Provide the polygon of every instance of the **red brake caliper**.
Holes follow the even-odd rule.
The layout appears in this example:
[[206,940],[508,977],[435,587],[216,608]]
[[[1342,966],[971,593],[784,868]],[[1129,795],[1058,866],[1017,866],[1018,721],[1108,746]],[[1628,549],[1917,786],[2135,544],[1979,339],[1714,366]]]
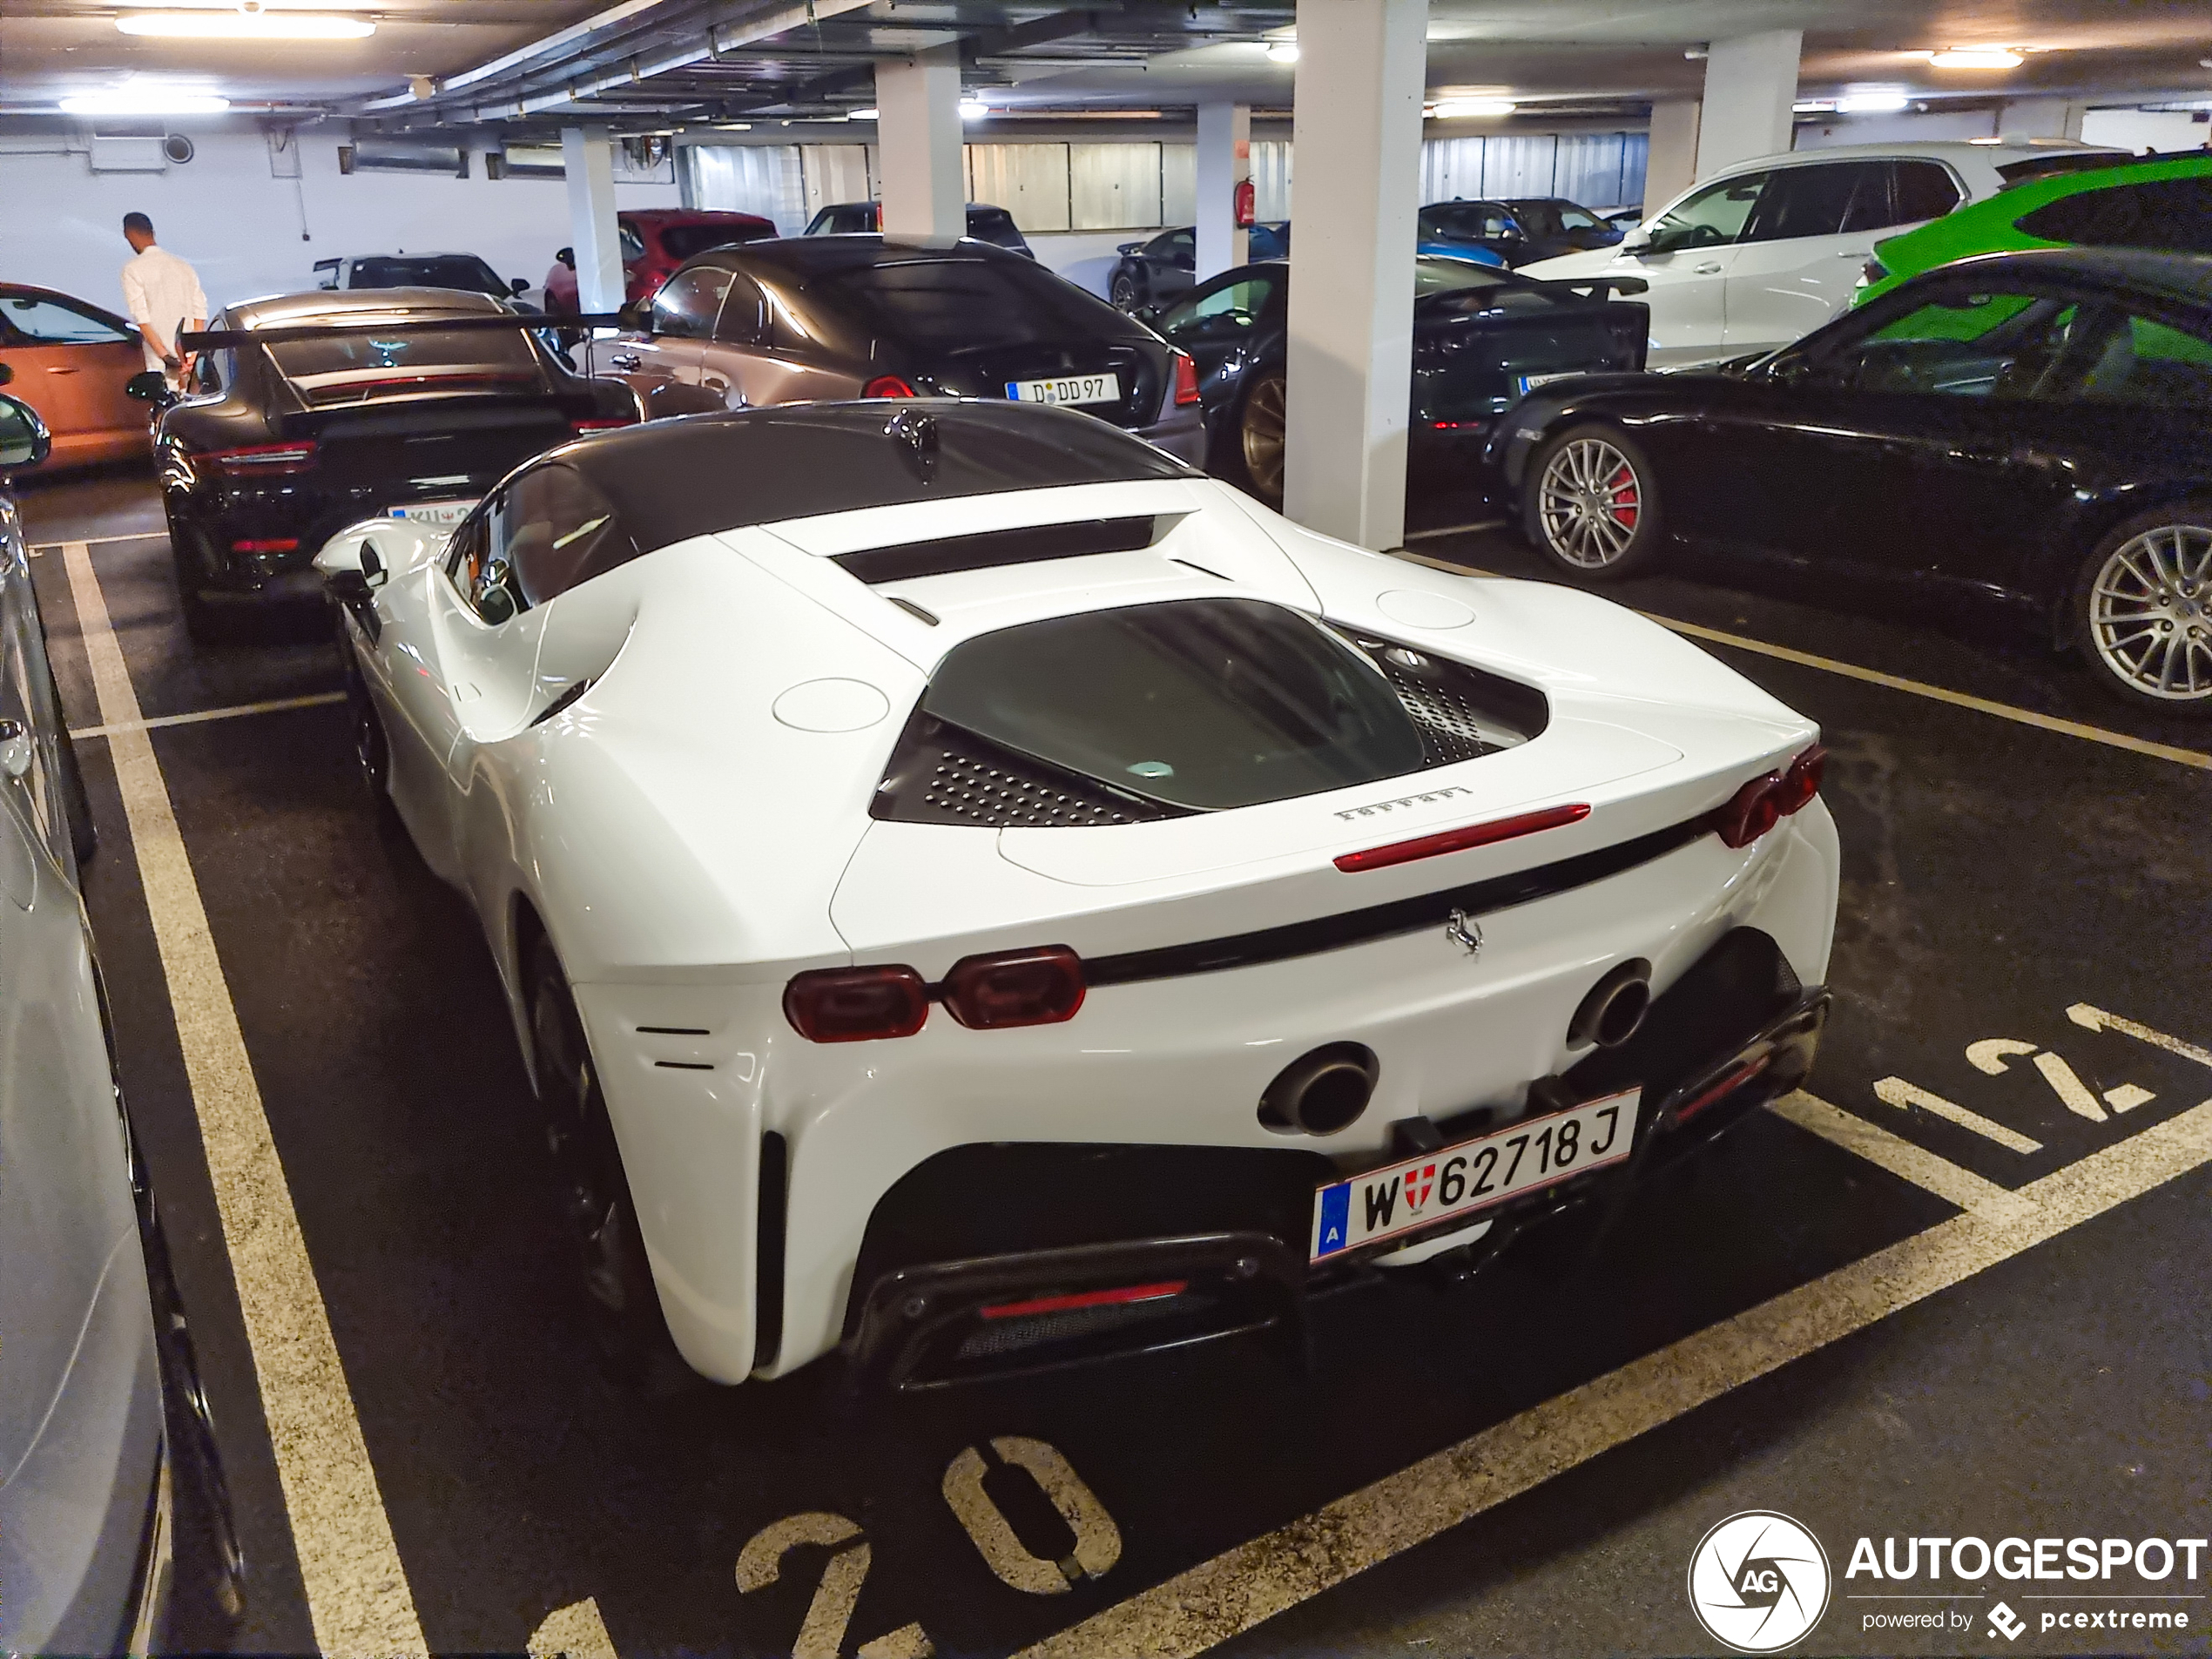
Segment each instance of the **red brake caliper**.
[[1636,523],[1640,509],[1635,477],[1631,469],[1624,463],[1608,480],[1607,486],[1610,514],[1617,525],[1632,532]]

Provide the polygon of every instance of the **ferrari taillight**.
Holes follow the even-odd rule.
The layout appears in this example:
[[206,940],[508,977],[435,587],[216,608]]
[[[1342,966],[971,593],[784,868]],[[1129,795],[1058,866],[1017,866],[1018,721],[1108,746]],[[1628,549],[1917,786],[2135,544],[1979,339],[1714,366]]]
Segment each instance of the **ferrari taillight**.
[[899,376],[887,374],[874,378],[864,387],[862,395],[867,398],[912,398],[920,395],[913,386]]
[[314,440],[206,452],[197,457],[232,477],[257,477],[303,472],[313,466],[317,447]]
[[1713,817],[1713,826],[1727,846],[1738,849],[1750,845],[1775,827],[1781,819],[1800,811],[1817,795],[1828,752],[1817,744],[1798,755],[1785,770],[1770,772],[1744,784]]
[[1201,393],[1195,360],[1189,354],[1178,350],[1172,353],[1175,377],[1174,404],[1178,407],[1195,405],[1201,401]]
[[908,966],[893,965],[812,971],[797,975],[788,983],[782,1003],[788,1021],[802,1036],[817,1042],[853,1042],[910,1035],[920,1030],[927,1015],[928,990],[920,974]]
[[1073,1017],[1085,999],[1086,985],[1080,957],[1066,946],[1052,946],[1033,949],[963,958],[948,972],[940,991],[946,1007],[961,1024],[975,1029],[1060,1022]]

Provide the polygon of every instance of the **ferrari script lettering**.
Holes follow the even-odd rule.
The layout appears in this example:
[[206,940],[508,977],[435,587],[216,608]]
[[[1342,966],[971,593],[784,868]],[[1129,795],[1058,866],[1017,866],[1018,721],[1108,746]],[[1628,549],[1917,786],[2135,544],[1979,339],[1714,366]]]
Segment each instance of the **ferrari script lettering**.
[[1462,786],[1448,786],[1441,789],[1338,811],[1336,816],[1347,820],[1391,812],[1399,808],[1429,803],[1456,796],[1468,796],[1472,792]]

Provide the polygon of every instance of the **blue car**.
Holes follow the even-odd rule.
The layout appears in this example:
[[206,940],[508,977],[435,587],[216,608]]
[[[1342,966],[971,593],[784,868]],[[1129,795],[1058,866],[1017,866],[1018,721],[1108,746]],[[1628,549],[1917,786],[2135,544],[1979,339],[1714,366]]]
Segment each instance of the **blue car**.
[[1625,230],[1564,198],[1457,200],[1432,204],[1419,210],[1417,238],[1420,253],[1515,268],[1534,261],[1619,243]]

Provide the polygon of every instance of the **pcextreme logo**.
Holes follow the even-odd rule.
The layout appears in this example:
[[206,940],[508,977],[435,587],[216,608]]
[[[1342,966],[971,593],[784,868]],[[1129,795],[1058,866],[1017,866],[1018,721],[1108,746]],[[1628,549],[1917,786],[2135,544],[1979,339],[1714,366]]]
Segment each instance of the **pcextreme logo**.
[[1723,1519],[1703,1536],[1693,1554],[1689,1574],[1689,1599],[1696,1618],[1712,1637],[1739,1652],[1773,1654],[1796,1644],[1811,1631],[1827,1608],[1832,1575],[1824,1548],[1808,1528],[1786,1515],[1767,1511],[1748,1511]]

